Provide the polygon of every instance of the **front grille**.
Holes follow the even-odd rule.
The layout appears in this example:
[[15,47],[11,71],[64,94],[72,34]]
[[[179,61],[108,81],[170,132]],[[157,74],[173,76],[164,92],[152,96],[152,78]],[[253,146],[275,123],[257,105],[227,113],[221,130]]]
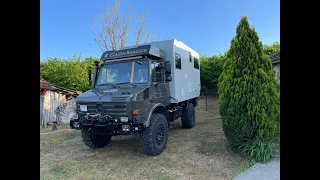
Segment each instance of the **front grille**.
[[[127,102],[106,102],[102,103],[104,111],[103,114],[105,114],[109,115],[113,117],[116,117],[127,116],[128,108],[129,108]],[[98,113],[97,110],[97,103],[81,103],[81,105],[87,105],[87,113],[93,114]],[[78,103],[77,106],[78,112],[80,112],[80,106]]]

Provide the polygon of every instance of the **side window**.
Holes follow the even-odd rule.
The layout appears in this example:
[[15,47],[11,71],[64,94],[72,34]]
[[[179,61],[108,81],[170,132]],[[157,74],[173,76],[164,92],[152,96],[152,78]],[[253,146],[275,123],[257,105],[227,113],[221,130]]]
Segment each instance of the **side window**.
[[162,73],[161,68],[158,69],[157,67],[161,64],[159,63],[153,63],[151,64],[152,74],[152,81],[155,82],[161,82],[163,81],[162,77]]
[[192,56],[190,52],[189,53],[189,61],[192,62]]
[[181,69],[181,55],[177,53],[175,53],[175,65],[177,69]]
[[195,69],[199,69],[199,62],[198,58],[194,57],[194,67]]
[[148,70],[149,66],[147,62],[146,61],[142,61],[139,63],[135,62],[134,65],[134,72],[133,83],[146,83],[150,80],[148,80],[149,76],[148,75],[149,71]]

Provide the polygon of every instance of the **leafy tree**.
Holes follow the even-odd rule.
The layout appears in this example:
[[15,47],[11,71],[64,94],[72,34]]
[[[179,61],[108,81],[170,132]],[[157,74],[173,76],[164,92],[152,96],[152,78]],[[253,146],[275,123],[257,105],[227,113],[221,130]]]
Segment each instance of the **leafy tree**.
[[279,42],[275,42],[270,45],[264,45],[263,48],[263,52],[268,55],[271,55],[272,54],[280,51],[280,44]]
[[[202,56],[200,59],[201,70],[200,71],[201,85],[206,87],[210,89],[214,89],[218,87],[218,79],[222,73],[224,62],[225,64],[227,51],[223,54],[216,55],[209,57],[211,56]],[[263,45],[263,50],[264,54],[269,55],[280,51],[280,44],[279,42],[275,42],[269,45]]]
[[90,86],[88,82],[88,78],[87,69],[90,68],[93,70],[94,62],[95,58],[91,57],[84,59],[86,60],[81,61],[81,55],[76,55],[64,60],[56,58],[49,58],[46,60],[40,62],[40,75],[47,81],[56,86],[68,88],[81,91],[85,91],[90,89]]
[[270,58],[264,53],[262,44],[255,29],[250,27],[246,16],[243,16],[240,21],[236,29],[236,36],[232,39],[230,49],[227,54],[227,59],[224,65],[222,74],[219,79],[219,85],[218,89],[219,95],[218,105],[222,119],[223,129],[226,136],[232,147],[239,149],[245,155],[250,159],[257,161],[263,161],[270,158],[274,149],[274,143],[275,137],[280,133],[280,96],[275,78],[275,71],[273,70]]

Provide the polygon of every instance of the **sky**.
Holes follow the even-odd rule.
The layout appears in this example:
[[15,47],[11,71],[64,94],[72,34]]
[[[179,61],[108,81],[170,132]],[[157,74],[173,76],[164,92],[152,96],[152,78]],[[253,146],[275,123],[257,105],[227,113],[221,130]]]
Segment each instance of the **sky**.
[[[201,55],[206,55],[210,56],[222,53],[229,49],[231,40],[236,35],[236,27],[240,20],[242,15],[246,14],[248,18],[249,24],[255,28],[263,44],[270,44],[276,41],[280,42],[280,0],[185,0],[118,0],[121,7],[121,11],[126,11],[126,4],[131,4],[134,14],[145,12],[147,8],[150,12],[147,23],[147,30],[152,30],[153,40],[172,39],[176,39],[182,41]],[[102,12],[105,6],[109,7],[113,4],[114,0],[40,0],[40,61],[50,57],[67,58],[73,55],[81,53],[82,57],[90,57],[88,56],[100,57],[102,52],[94,41],[90,30],[93,26],[94,18],[99,18],[99,13]],[[129,40],[127,45],[132,45],[134,35],[134,31],[129,33]]]

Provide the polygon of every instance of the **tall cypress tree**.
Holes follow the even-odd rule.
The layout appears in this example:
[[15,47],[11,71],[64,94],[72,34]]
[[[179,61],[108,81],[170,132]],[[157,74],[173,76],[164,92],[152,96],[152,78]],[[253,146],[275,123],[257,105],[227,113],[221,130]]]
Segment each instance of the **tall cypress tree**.
[[250,27],[246,16],[243,16],[240,21],[236,29],[236,36],[232,39],[230,49],[227,55],[227,59],[224,65],[223,71],[219,79],[219,102],[218,100],[219,109],[222,119],[223,129],[226,137],[232,146],[237,148],[251,159],[261,161],[269,159],[273,150],[273,144],[275,137],[280,133],[280,94],[275,77],[275,73],[270,58],[263,53],[263,46],[259,39],[258,35],[254,28]]

